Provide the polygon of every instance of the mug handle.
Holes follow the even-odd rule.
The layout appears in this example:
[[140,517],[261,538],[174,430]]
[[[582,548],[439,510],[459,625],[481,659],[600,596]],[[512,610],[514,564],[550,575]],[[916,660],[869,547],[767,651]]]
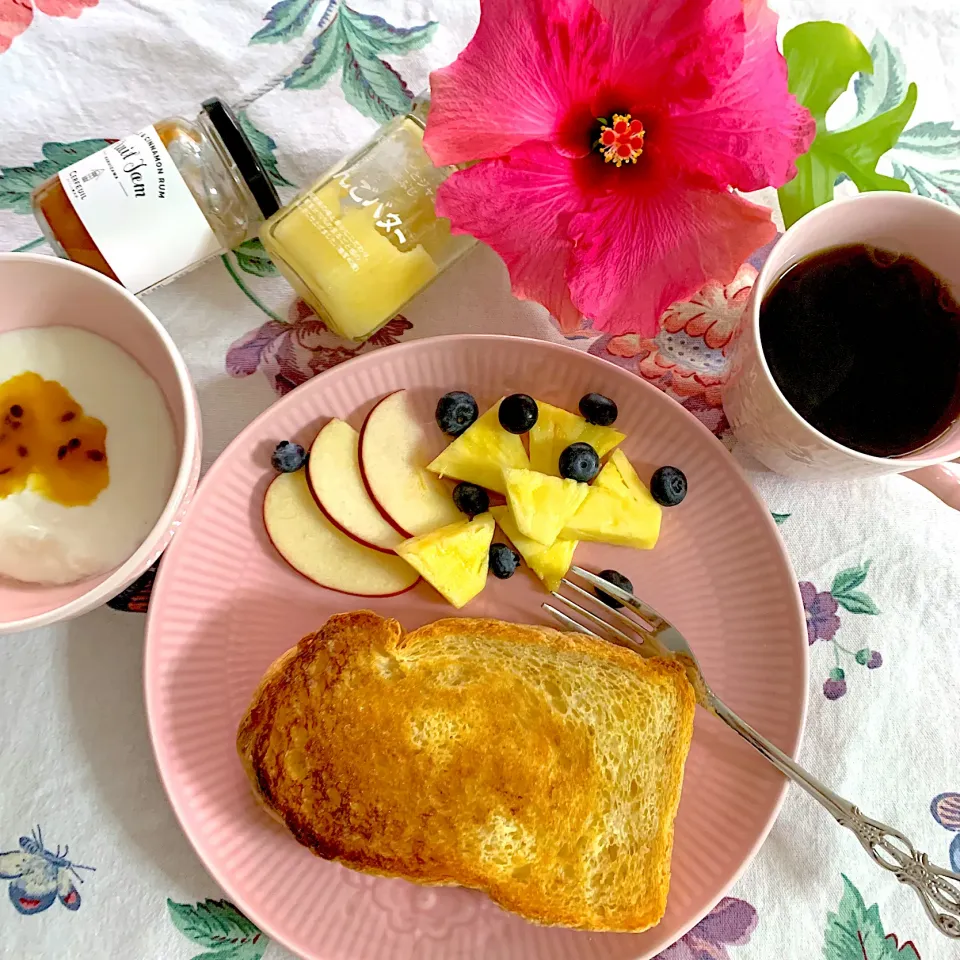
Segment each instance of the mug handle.
[[960,511],[960,460],[950,463],[946,463],[930,466],[907,472],[903,474],[926,488],[948,505]]

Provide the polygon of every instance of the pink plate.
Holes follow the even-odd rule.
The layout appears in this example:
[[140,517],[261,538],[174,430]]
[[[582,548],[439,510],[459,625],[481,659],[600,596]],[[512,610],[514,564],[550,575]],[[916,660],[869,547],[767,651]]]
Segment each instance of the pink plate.
[[[409,388],[427,423],[439,396],[450,389],[469,389],[483,405],[518,390],[572,409],[585,392],[601,391],[618,401],[624,450],[646,479],[658,464],[678,464],[688,476],[691,490],[682,506],[665,512],[661,541],[650,553],[583,544],[577,561],[594,569],[614,566],[628,575],[642,596],[670,617],[691,641],[717,694],[789,754],[798,747],[805,714],[807,643],[796,580],[771,517],[723,446],[673,400],[624,370],[566,346],[500,336],[456,336],[391,347],[342,364],[295,390],[254,421],[223,453],[203,481],[189,514],[164,558],[150,605],[145,670],[147,710],[158,763],[175,811],[202,860],[236,905],[268,934],[308,960],[520,958],[618,960],[650,958],[693,926],[729,888],[765,839],[784,796],[785,780],[719,721],[699,710],[677,823],[670,895],[665,918],[643,935],[595,934],[537,927],[502,911],[478,892],[369,877],[315,858],[257,806],[234,749],[236,727],[262,674],[276,657],[335,613],[363,607],[397,618],[409,629],[455,612],[425,584],[391,599],[364,600],[318,588],[287,567],[272,548],[261,525],[261,499],[271,476],[269,456],[276,441],[293,438],[306,445],[329,416],[349,419],[356,427],[378,397],[398,388]],[[494,580],[463,614],[550,624],[540,605],[546,594],[527,570],[506,582]]]

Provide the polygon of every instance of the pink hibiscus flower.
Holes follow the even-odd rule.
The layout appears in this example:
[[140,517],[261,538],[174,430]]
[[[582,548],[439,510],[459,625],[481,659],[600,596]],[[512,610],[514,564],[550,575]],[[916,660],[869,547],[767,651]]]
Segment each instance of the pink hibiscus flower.
[[728,284],[749,254],[776,234],[768,209],[743,200],[732,188],[748,191],[787,182],[796,174],[795,158],[807,150],[815,131],[813,118],[787,91],[786,65],[776,45],[776,17],[762,0],[482,0],[479,30],[455,63],[431,75],[432,104],[424,146],[436,164],[476,163],[450,177],[437,194],[437,210],[461,232],[469,232],[495,249],[507,264],[516,296],[540,302],[569,330],[585,315],[599,332],[656,334],[658,317],[668,305],[697,291],[707,278]]
[[[34,14],[32,0],[0,0],[0,54],[10,47],[13,39],[23,33],[32,22]],[[96,6],[99,0],[36,0],[35,4],[37,9],[50,16],[78,18],[85,8]]]

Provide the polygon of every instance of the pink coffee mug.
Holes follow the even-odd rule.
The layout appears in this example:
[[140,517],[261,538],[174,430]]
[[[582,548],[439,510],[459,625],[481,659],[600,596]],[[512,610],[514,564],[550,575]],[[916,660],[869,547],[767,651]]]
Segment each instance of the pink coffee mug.
[[[922,484],[950,505],[960,510],[960,466],[946,462],[960,458],[960,422],[956,422],[941,437],[916,452],[894,458],[877,457],[845,447],[812,427],[790,405],[773,379],[760,345],[759,321],[762,299],[780,276],[796,262],[818,251],[843,244],[866,243],[916,257],[947,282],[956,296],[960,294],[960,213],[934,201],[905,193],[876,192],[824,204],[789,228],[772,250],[752,290],[731,359],[730,375],[723,394],[724,411],[738,440],[755,458],[774,471],[787,476],[812,479],[857,478],[903,473]],[[900,348],[891,343],[891,359],[897,361]],[[909,318],[904,317],[904,334],[909,337]],[[922,366],[916,376],[923,376]]]

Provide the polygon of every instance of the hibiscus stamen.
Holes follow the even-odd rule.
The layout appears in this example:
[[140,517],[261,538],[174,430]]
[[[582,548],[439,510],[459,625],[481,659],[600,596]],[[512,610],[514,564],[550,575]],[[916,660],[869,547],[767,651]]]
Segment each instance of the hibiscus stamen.
[[624,115],[614,114],[612,124],[608,124],[604,118],[600,118],[600,134],[596,144],[606,162],[613,162],[618,169],[623,163],[635,163],[643,152],[645,128],[639,119],[633,119],[629,113]]

